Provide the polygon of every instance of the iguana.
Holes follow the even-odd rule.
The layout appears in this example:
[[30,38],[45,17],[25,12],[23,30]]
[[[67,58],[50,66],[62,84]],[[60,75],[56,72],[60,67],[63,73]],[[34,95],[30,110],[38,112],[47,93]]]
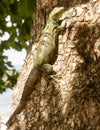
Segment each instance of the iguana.
[[[19,103],[17,107],[10,117],[6,124],[8,125],[6,126],[10,126],[10,124],[12,124],[15,119],[16,115],[20,114],[20,113],[24,108],[28,99],[28,96],[29,98],[31,91],[32,93],[33,88],[32,88],[36,82],[38,78],[39,74],[41,70],[42,69],[46,68],[42,66],[45,66],[47,64],[53,64],[54,61],[50,60],[53,59],[53,58],[56,53],[55,51],[58,43],[56,43],[57,38],[59,30],[65,27],[60,25],[59,25],[61,20],[60,19],[62,15],[64,12],[64,7],[55,7],[51,13],[50,14],[48,18],[47,23],[41,34],[41,36],[38,42],[34,44],[33,45],[32,50],[32,54],[34,59],[33,68],[30,73],[31,73],[32,77],[32,79],[28,78],[25,84],[23,92]],[[31,83],[29,87],[29,82]]]

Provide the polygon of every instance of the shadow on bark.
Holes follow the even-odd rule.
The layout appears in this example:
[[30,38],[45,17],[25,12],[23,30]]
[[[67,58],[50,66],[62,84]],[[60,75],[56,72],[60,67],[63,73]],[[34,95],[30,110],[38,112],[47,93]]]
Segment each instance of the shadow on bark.
[[[100,116],[98,116],[98,114],[100,111],[100,69],[100,57],[95,51],[95,46],[99,46],[100,38],[100,29],[99,25],[92,26],[84,24],[79,27],[74,39],[74,41],[78,39],[78,40],[75,45],[75,49],[76,49],[80,58],[84,62],[80,63],[81,62],[78,63],[74,72],[75,76],[73,79],[72,83],[71,83],[73,87],[70,99],[66,109],[66,113],[65,117],[67,121],[67,129],[82,130],[99,130],[99,126]],[[99,42],[97,42],[98,40],[99,38]]]

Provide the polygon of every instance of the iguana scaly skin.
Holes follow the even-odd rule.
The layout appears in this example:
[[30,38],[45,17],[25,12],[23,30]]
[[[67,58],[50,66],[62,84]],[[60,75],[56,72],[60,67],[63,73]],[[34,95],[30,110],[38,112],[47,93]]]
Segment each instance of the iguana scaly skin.
[[[38,42],[34,44],[33,43],[32,52],[34,60],[33,67],[33,68],[31,72],[32,76],[33,79],[28,78],[25,84],[25,85],[22,96],[19,103],[17,107],[10,117],[6,124],[8,125],[6,126],[10,126],[10,124],[12,124],[17,115],[23,110],[30,95],[33,89],[32,88],[32,87],[36,82],[38,78],[40,71],[43,66],[43,65],[48,64],[53,64],[52,60],[51,60],[53,57],[56,47],[56,39],[58,35],[59,30],[65,27],[60,27],[59,23],[60,21],[60,19],[64,11],[64,8],[62,7],[58,7],[54,8],[52,12],[51,12],[47,21],[47,23],[43,31],[42,32],[41,36]],[[28,86],[29,82],[31,82],[30,86]]]

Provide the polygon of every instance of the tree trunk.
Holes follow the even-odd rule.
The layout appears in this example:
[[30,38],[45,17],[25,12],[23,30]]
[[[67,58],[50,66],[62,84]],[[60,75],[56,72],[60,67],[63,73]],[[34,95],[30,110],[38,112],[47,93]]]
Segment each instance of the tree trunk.
[[[30,43],[32,44],[33,41],[38,41],[42,30],[46,23],[47,18],[52,9],[56,6],[64,6],[66,10],[64,14],[66,21],[66,28],[60,33],[58,41],[59,41],[58,56],[57,60],[53,66],[54,70],[56,73],[55,77],[48,80],[40,76],[38,82],[33,86],[33,90],[27,103],[24,109],[19,115],[16,115],[16,120],[12,121],[12,124],[8,125],[8,130],[100,130],[100,70],[100,0],[79,0],[75,1],[63,0],[40,0],[42,1],[37,0],[36,2],[35,9],[34,24],[31,31],[31,38]],[[13,96],[13,111],[16,109],[17,105],[20,100],[19,94],[21,95],[23,91],[25,82],[28,78],[33,66],[32,65],[33,60],[30,52],[26,58],[26,59],[16,86]],[[71,13],[71,16],[68,20],[67,15]]]

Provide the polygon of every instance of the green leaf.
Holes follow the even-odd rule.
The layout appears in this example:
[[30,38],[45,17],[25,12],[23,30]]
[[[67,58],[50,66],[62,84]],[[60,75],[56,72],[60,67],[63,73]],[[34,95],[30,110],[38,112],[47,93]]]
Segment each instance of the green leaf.
[[[32,23],[32,17],[34,9],[34,6],[35,0],[19,0],[21,1],[15,0],[1,0],[0,3],[0,36],[2,37],[5,33],[6,32],[10,35],[9,39],[2,41],[1,40],[0,47],[0,93],[1,93],[7,89],[5,88],[12,88],[16,82],[17,76],[18,78],[18,73],[14,70],[12,70],[12,75],[7,75],[7,80],[6,82],[2,80],[2,78],[8,71],[12,69],[12,67],[13,67],[11,63],[6,56],[3,55],[4,50],[6,50],[10,48],[14,48],[16,50],[20,51],[24,48],[27,49],[27,47],[28,47],[26,43],[30,38],[30,31]],[[10,20],[12,21],[6,20],[7,16],[10,16]],[[10,21],[12,24],[12,26],[7,26]],[[18,31],[16,31],[17,29]],[[17,32],[19,31],[19,33]],[[18,40],[15,40],[16,39]]]
[[18,3],[18,11],[19,15],[25,18],[27,18],[31,16],[32,16],[33,11],[34,7],[33,9],[34,1],[35,0],[20,0]]
[[13,67],[13,66],[10,61],[7,61],[6,63],[8,67]]
[[16,0],[10,0],[10,4],[13,4],[15,1]]
[[11,13],[15,15],[17,14],[18,3],[17,0],[10,0],[10,4],[9,5]]

